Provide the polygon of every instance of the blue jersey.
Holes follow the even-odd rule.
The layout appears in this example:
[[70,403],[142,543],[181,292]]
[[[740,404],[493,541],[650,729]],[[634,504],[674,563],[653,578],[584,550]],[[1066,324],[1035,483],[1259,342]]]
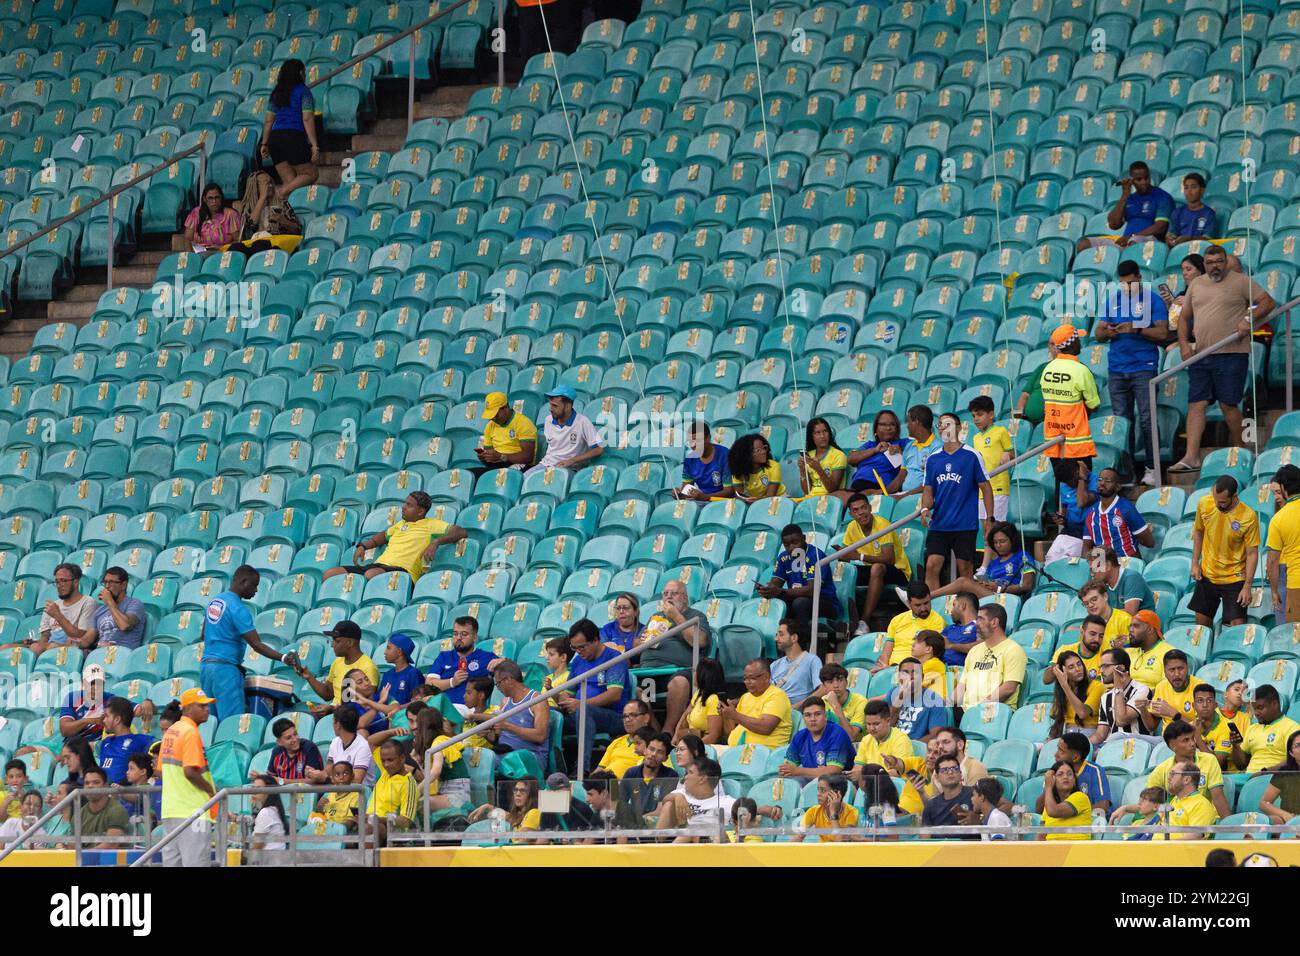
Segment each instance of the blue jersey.
[[[60,711],[60,717],[68,717],[78,721],[85,718],[90,709],[83,692],[79,690],[69,693],[65,698],[63,705]],[[88,726],[81,731],[80,736],[92,741],[100,739],[103,729],[101,724],[97,723]],[[101,710],[116,696],[105,691],[100,702]]]
[[[965,644],[971,644],[977,642],[977,631],[976,624],[973,620],[965,624],[950,624],[944,628],[942,635],[948,643]],[[947,665],[964,665],[966,657],[965,653],[950,649],[945,651],[942,660]]]
[[811,732],[805,727],[796,732],[789,745],[784,762],[806,769],[813,769],[831,765],[846,767],[851,766],[855,751],[847,732],[836,723],[828,721],[819,740],[814,740]]
[[1004,559],[996,556],[990,561],[986,569],[987,578],[990,583],[1004,587],[1019,584],[1025,569],[1029,563],[1029,558],[1026,552],[1021,550]]
[[688,453],[683,462],[682,476],[684,481],[692,483],[703,493],[709,495],[718,495],[723,489],[731,487],[731,474],[729,468],[728,455],[729,449],[719,445],[713,445],[713,457],[707,465],[693,452]]
[[1100,499],[1089,509],[1084,520],[1084,536],[1098,546],[1113,549],[1120,557],[1139,557],[1140,553],[1136,537],[1147,529],[1147,523],[1133,503],[1117,494],[1109,509],[1103,509]]
[[[367,733],[377,733],[389,729],[389,720],[382,712],[376,711],[376,717],[364,728]],[[355,701],[351,701],[340,704],[338,710],[354,709],[359,719],[364,716],[368,709]]]
[[[789,587],[798,587],[812,584],[814,580],[814,565],[824,557],[824,552],[812,545],[806,544],[804,548],[793,551],[782,550],[778,555],[773,574]],[[838,610],[838,600],[831,570],[828,566],[823,568],[821,580],[821,597],[823,602],[829,602]]]
[[634,631],[630,632],[623,631],[616,621],[610,621],[601,628],[599,633],[602,643],[611,644],[621,647],[626,650],[632,647],[645,630],[645,625],[638,623]]
[[928,732],[949,725],[948,712],[943,698],[931,689],[922,689],[919,699],[905,700],[901,687],[895,687],[891,693],[891,704],[898,708],[897,728],[914,740],[922,739]]
[[[587,696],[589,700],[604,692],[611,687],[618,686],[622,688],[622,694],[618,705],[619,709],[632,697],[632,688],[626,661],[586,678]],[[580,655],[575,655],[570,662],[569,675],[571,679],[585,674],[606,661],[619,656],[619,652],[606,646],[595,662],[589,662]],[[574,685],[573,691],[576,697],[580,697],[581,685]]]
[[304,84],[300,84],[291,91],[288,106],[277,106],[270,104],[275,116],[272,131],[279,130],[293,130],[305,132],[305,126],[302,116],[304,112],[314,112],[314,98],[309,88]]
[[[1102,307],[1100,317],[1113,324],[1132,322],[1139,327],[1146,327],[1157,322],[1167,322],[1168,314],[1165,302],[1144,284],[1139,295],[1129,295],[1126,291],[1113,294]],[[1108,368],[1111,373],[1131,374],[1156,371],[1161,350],[1155,342],[1142,336],[1139,331],[1120,333],[1110,343],[1108,353]]]
[[411,699],[416,687],[423,683],[423,674],[411,664],[402,670],[391,670],[385,673],[381,677],[378,693],[382,696],[383,688],[389,687],[388,696],[385,702],[390,704],[395,703],[406,705]]
[[925,485],[933,490],[934,501],[930,529],[942,532],[973,531],[979,526],[979,483],[989,480],[982,456],[964,444],[950,454],[942,449],[929,456],[925,469]]
[[[462,657],[454,648],[440,653],[434,660],[428,673],[438,679],[449,680],[461,669]],[[488,664],[497,657],[489,651],[477,647],[464,658],[468,678],[483,677],[488,676]],[[463,704],[466,682],[449,688],[444,693],[453,704]]]
[[1205,204],[1200,209],[1192,210],[1185,204],[1179,204],[1170,217],[1169,233],[1176,236],[1215,238],[1219,235],[1219,226],[1216,211]]
[[1124,215],[1125,221],[1123,234],[1127,236],[1148,229],[1158,221],[1168,221],[1172,215],[1174,204],[1172,198],[1167,192],[1153,185],[1146,194],[1141,194],[1136,191],[1131,192],[1124,205]]
[[[1078,505],[1076,492],[1077,484],[1073,483],[1069,484],[1061,483],[1059,487],[1060,502],[1065,515],[1065,525],[1062,533],[1077,538],[1082,538],[1085,513]],[[1092,471],[1088,476],[1087,489],[1094,497],[1097,493],[1098,472]]]
[[[861,481],[869,482],[873,490],[878,489],[877,474],[881,483],[888,487],[902,468],[901,451],[896,463],[891,461],[888,455],[877,452],[865,459],[857,465],[851,477],[851,483]],[[859,446],[859,451],[875,448],[878,442],[872,441]]]
[[1082,768],[1078,773],[1077,778],[1079,787],[1088,797],[1094,808],[1100,801],[1108,801],[1112,799],[1108,778],[1104,770],[1096,764],[1086,760]]
[[901,444],[902,456],[902,466],[908,470],[899,491],[912,491],[922,486],[924,480],[926,464],[930,456],[941,450],[942,445],[936,434],[932,433],[928,441],[922,444],[911,438],[905,439]]
[[129,733],[102,738],[99,749],[99,757],[100,767],[104,770],[110,784],[124,784],[130,756],[137,753],[147,753],[156,738],[146,735]]
[[219,662],[238,665],[244,660],[246,644],[241,635],[254,631],[252,615],[242,599],[232,591],[224,591],[212,600],[207,607],[203,636],[204,643],[202,663]]

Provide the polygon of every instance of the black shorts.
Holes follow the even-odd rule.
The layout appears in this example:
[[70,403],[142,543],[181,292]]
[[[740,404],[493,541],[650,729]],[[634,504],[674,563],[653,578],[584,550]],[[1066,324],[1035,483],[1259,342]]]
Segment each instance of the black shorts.
[[364,574],[371,570],[377,569],[383,572],[401,572],[409,574],[408,569],[401,567],[375,563],[368,565],[358,565],[342,566],[347,573],[356,574]]
[[[909,582],[908,578],[895,564],[884,565],[884,586],[889,587],[901,587],[906,588]],[[861,592],[865,592],[869,585],[869,573],[874,564],[860,563],[857,582],[857,589]]]
[[286,129],[272,131],[269,135],[266,144],[274,164],[287,163],[294,166],[311,163],[311,149],[310,142],[305,131]]
[[1214,584],[1204,577],[1195,584],[1189,607],[1193,612],[1213,618],[1222,603],[1223,609],[1223,621],[1244,621],[1246,617],[1246,607],[1238,602],[1243,582],[1224,584]]
[[962,531],[946,531],[930,530],[926,536],[925,555],[941,555],[946,558],[951,551],[959,561],[974,562],[976,554],[976,546],[977,534],[976,530]]

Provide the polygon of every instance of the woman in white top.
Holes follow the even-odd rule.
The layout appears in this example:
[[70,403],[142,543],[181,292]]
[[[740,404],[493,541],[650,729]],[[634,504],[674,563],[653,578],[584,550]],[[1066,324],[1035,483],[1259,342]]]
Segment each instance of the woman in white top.
[[[42,813],[44,809],[40,793],[34,790],[29,790],[22,796],[21,803],[22,812],[20,816],[8,818],[0,826],[0,845],[6,844],[14,840],[29,828]],[[43,826],[35,832],[41,836],[46,832]]]
[[[256,813],[251,847],[274,851],[286,849],[287,825],[281,797],[277,794],[258,794],[253,796],[251,801]],[[252,785],[256,787],[278,787],[277,781],[268,775],[262,774],[255,778]]]

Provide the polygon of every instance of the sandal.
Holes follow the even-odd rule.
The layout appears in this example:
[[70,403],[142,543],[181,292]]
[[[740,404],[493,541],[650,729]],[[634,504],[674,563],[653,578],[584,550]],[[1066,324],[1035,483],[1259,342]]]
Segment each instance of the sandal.
[[1172,474],[1193,473],[1201,470],[1201,465],[1189,465],[1184,462],[1180,461],[1171,466],[1167,469],[1167,473]]

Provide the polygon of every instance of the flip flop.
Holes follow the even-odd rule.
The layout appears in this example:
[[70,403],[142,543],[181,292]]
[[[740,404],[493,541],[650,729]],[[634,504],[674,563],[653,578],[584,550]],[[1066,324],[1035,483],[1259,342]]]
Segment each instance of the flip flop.
[[1201,471],[1201,465],[1192,466],[1180,461],[1171,466],[1167,469],[1167,473],[1171,474],[1190,473]]

